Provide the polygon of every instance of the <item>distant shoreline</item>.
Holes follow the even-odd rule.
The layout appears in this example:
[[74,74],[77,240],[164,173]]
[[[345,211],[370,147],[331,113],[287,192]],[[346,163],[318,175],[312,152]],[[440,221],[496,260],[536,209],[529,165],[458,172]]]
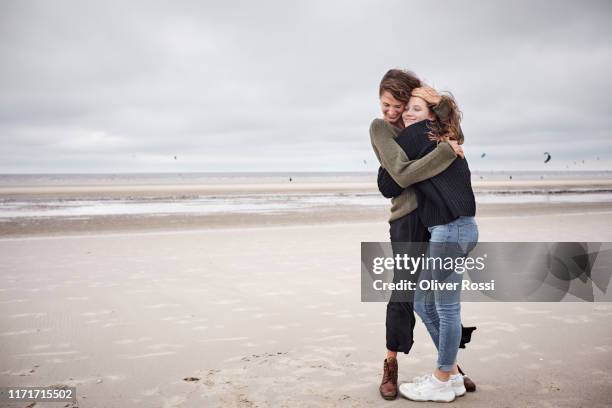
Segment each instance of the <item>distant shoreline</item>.
[[[0,199],[13,199],[56,198],[60,199],[79,198],[124,198],[147,197],[179,197],[183,195],[193,196],[223,194],[266,193],[282,193],[377,192],[375,179],[369,182],[334,182],[302,183],[264,183],[196,184],[158,184],[64,185],[22,185],[0,186]],[[564,190],[570,192],[574,190],[580,191],[612,190],[612,179],[570,180],[516,180],[494,181],[473,181],[474,192],[492,192],[536,190]]]

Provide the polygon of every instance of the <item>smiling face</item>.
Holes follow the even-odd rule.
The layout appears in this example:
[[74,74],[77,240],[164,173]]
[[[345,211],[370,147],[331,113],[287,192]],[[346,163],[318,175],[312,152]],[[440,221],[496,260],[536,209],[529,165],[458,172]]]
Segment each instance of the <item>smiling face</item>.
[[402,114],[406,108],[406,104],[394,98],[392,94],[388,91],[384,91],[380,97],[381,108],[383,115],[384,120],[390,123],[394,124],[401,120]]
[[415,123],[419,122],[423,120],[435,120],[433,113],[429,108],[425,100],[421,98],[417,97],[411,97],[404,112],[402,114],[402,118],[406,127]]

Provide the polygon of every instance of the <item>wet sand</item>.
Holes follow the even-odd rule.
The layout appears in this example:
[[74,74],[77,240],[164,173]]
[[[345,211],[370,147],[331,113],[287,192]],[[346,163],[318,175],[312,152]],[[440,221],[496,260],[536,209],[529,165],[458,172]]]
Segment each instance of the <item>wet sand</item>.
[[[117,215],[46,217],[37,217],[0,220],[0,236],[12,236],[17,237],[83,234],[87,235],[117,232],[131,232],[236,228],[251,228],[265,226],[322,225],[370,221],[374,223],[380,223],[385,229],[389,211],[385,208],[343,205],[339,208],[331,205],[317,208],[316,211],[292,211],[268,213],[226,213],[206,215],[191,214],[125,215]],[[550,203],[545,205],[532,203],[520,204],[478,204],[478,213],[480,217],[497,218],[530,217],[544,215],[549,215],[553,219],[569,214],[592,214],[607,213],[612,207],[610,203]],[[549,226],[543,228],[555,228],[554,222]]]

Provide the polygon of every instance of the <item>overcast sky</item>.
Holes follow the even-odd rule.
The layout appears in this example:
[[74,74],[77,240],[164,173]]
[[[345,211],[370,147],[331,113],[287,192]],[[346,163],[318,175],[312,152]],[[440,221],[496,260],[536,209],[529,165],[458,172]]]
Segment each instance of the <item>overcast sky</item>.
[[[471,169],[612,169],[612,2],[608,1],[274,1],[5,1],[0,1],[0,173],[42,172],[329,171],[373,171],[378,166],[369,141],[369,122],[379,114],[378,83],[386,70],[395,67],[411,69],[436,88],[452,91],[461,107]],[[553,155],[551,162],[543,164],[545,150]]]

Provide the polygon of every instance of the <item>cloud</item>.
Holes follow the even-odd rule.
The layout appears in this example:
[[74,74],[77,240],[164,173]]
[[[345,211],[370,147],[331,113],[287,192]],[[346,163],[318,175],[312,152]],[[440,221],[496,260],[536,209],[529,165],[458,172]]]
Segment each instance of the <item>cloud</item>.
[[[323,2],[237,1],[216,4],[196,1],[152,2],[7,1],[0,3],[0,51],[4,59],[0,67],[0,172],[177,171],[364,170],[362,160],[367,160],[370,171],[376,166],[367,131],[370,120],[378,114],[377,83],[387,68],[400,67],[412,69],[436,87],[452,91],[462,108],[468,149],[499,151],[497,168],[525,168],[525,159],[519,152],[536,158],[544,147],[569,160],[599,154],[598,168],[612,168],[610,93],[612,89],[611,7],[608,1],[579,3],[567,1],[517,2],[460,1],[409,3],[402,1]],[[184,159],[167,163],[165,158],[177,154]],[[518,147],[519,156],[502,154]],[[564,165],[553,160],[547,168]]]

